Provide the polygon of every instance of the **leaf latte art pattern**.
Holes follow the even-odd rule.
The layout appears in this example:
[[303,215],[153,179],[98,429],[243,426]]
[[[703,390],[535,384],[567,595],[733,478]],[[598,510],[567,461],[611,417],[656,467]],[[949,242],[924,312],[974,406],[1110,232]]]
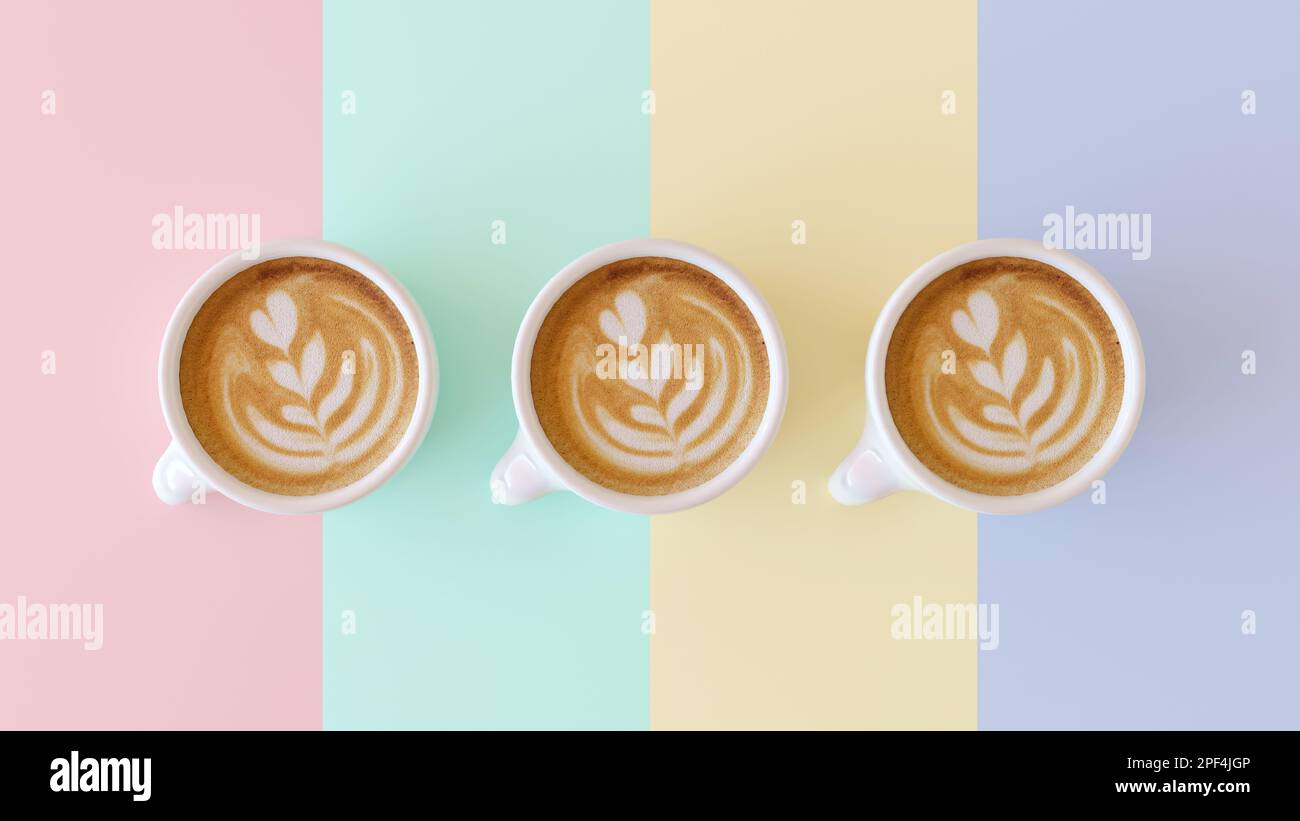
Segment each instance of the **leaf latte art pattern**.
[[540,328],[531,363],[532,399],[545,433],[562,457],[580,472],[604,487],[639,495],[660,495],[693,487],[717,475],[746,448],[761,419],[768,392],[768,360],[760,329],[739,296],[714,275],[682,261],[660,258],[636,258],[615,263],[590,273],[562,295]]
[[909,448],[940,477],[978,493],[1014,496],[1055,485],[1077,470],[1099,449],[1117,419],[1123,384],[1123,363],[1118,338],[1102,307],[1081,284],[1048,264],[1020,258],[993,258],[969,263],[944,274],[920,293],[900,317],[886,357],[886,390],[892,417]]
[[347,267],[313,258],[290,258],[263,263],[228,280],[202,307],[188,333],[182,353],[182,397],[192,429],[212,458],[238,479],[259,488],[286,495],[316,494],[347,485],[371,471],[395,446],[411,420],[418,379],[413,340],[399,312],[378,287]]

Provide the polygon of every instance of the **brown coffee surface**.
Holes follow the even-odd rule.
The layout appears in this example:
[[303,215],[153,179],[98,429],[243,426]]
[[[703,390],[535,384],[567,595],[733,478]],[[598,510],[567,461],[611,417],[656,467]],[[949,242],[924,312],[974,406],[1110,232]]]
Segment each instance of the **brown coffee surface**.
[[906,445],[926,467],[948,482],[976,493],[1005,496],[1026,494],[1056,485],[1080,469],[1102,447],[1117,419],[1123,395],[1124,371],[1120,339],[1102,306],[1081,283],[1048,263],[1017,257],[996,257],[972,261],[946,272],[923,289],[904,310],[890,339],[885,366],[886,394],[891,416]]
[[693,488],[718,475],[747,448],[761,421],[769,394],[769,359],[761,328],[739,295],[718,277],[688,262],[660,257],[641,257],[618,261],[591,272],[564,292],[543,321],[532,352],[530,376],[532,399],[544,433],[561,457],[589,480],[614,491],[638,495],[663,495]]
[[250,486],[281,495],[313,495],[348,486],[376,468],[395,448],[412,421],[420,377],[414,341],[402,314],[380,287],[353,269],[331,261],[309,257],[289,257],[262,262],[234,276],[217,289],[200,308],[185,336],[180,363],[180,393],[189,424],[205,451],[227,472]]

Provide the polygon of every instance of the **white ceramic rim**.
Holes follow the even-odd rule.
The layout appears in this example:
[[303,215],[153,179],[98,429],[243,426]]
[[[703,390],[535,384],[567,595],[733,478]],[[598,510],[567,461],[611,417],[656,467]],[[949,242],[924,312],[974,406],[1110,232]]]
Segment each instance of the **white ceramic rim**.
[[[406,289],[382,267],[348,247],[320,240],[304,239],[264,242],[256,259],[244,259],[238,251],[221,260],[195,281],[179,303],[167,325],[162,342],[158,368],[159,393],[165,422],[174,442],[201,480],[232,500],[261,511],[284,514],[316,513],[342,506],[369,494],[393,476],[415,453],[428,430],[436,403],[439,378],[436,353],[430,330],[419,307]],[[180,395],[179,366],[182,345],[194,316],[214,291],[233,276],[263,261],[294,256],[318,257],[346,265],[378,285],[393,302],[407,324],[415,344],[420,381],[411,422],[395,448],[372,472],[351,484],[319,495],[289,496],[264,491],[240,481],[215,462],[201,446],[189,425]]]
[[[1112,467],[1125,449],[1138,424],[1144,399],[1145,377],[1144,356],[1136,325],[1125,303],[1107,280],[1093,267],[1077,257],[1028,239],[984,239],[956,247],[925,262],[900,285],[884,306],[871,335],[866,365],[868,424],[879,437],[878,446],[888,454],[887,463],[892,466],[905,487],[926,492],[964,508],[991,514],[1018,514],[1047,508],[1080,494]],[[904,309],[925,286],[954,267],[979,259],[1000,256],[1022,257],[1050,264],[1077,280],[1096,298],[1106,312],[1120,339],[1126,382],[1117,419],[1107,439],[1092,458],[1064,481],[1043,490],[1016,496],[995,496],[976,493],[954,485],[938,477],[911,452],[898,432],[887,404],[884,380],[885,361],[890,337]]]
[[[660,514],[679,511],[707,502],[734,486],[752,469],[775,438],[784,414],[787,395],[787,362],[784,342],[773,312],[752,284],[731,265],[702,248],[673,240],[646,238],[611,243],[589,252],[569,263],[542,288],[525,314],[516,339],[512,361],[512,394],[520,429],[533,454],[562,485],[584,499],[610,509],[639,514]],[[563,293],[584,276],[602,266],[619,260],[649,256],[672,258],[696,265],[721,279],[739,295],[759,325],[767,350],[769,365],[769,389],[767,402],[758,428],[745,451],[718,475],[689,490],[658,496],[641,496],[613,491],[583,476],[560,456],[542,430],[532,401],[530,373],[533,346],[543,320]]]

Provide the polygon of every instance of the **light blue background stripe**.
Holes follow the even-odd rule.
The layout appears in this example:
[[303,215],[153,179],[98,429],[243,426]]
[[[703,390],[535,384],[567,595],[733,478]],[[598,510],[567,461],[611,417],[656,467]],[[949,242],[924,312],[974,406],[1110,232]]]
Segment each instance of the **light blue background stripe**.
[[[1300,552],[1296,538],[1300,407],[1300,282],[1296,244],[1300,179],[1295,140],[1300,132],[1300,64],[1295,55],[1300,9],[1295,3],[1053,3],[997,1],[980,6],[980,235],[1041,237],[1043,216],[1071,205],[1088,212],[1150,212],[1153,216],[1153,256],[1142,263],[1119,251],[1081,252],[1113,281],[1131,307],[1144,337],[1149,378],[1145,416],[1127,454],[1107,478],[1107,505],[1093,505],[1085,495],[1057,509],[1028,517],[980,517],[980,598],[1001,605],[1001,648],[980,655],[980,725],[984,728],[1259,728],[1299,726]],[[1245,377],[1239,368],[1245,348],[1258,352],[1259,373]],[[1245,88],[1257,92],[1258,114],[1240,113]],[[1257,612],[1258,635],[1243,635],[1241,613]]]
[[[396,479],[364,501],[324,517],[324,726],[328,728],[648,727],[648,640],[641,632],[641,614],[649,605],[649,520],[608,512],[562,493],[513,510],[490,505],[487,475],[516,432],[509,387],[510,354],[519,321],[536,291],[568,260],[603,243],[647,234],[649,226],[649,127],[639,102],[649,83],[648,8],[644,2],[324,3],[324,227],[327,238],[349,244],[385,265],[413,291],[432,325],[442,368],[441,396],[431,433],[415,459]],[[507,245],[491,244],[491,224],[505,219]],[[357,635],[341,633],[342,611],[356,611]],[[341,94],[355,91],[357,114],[341,114]]]

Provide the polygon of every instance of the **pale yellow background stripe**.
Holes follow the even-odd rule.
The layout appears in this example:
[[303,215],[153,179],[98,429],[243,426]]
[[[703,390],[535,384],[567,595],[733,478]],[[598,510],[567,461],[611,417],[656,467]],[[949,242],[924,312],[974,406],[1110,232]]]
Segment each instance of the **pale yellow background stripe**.
[[[651,658],[652,727],[976,727],[976,646],[970,641],[895,641],[890,638],[890,608],[917,595],[935,603],[976,601],[976,515],[912,493],[859,508],[840,508],[825,491],[826,477],[860,435],[864,409],[862,368],[871,325],[888,294],[919,262],[948,247],[976,238],[976,2],[698,2],[655,0],[652,4],[652,232],[702,245],[729,260],[754,280],[776,311],[788,344],[791,376],[788,411],[780,436],[756,470],[728,495],[698,509],[652,521],[652,605],[657,618]],[[807,222],[807,245],[792,244],[792,221]],[[956,92],[956,116],[940,112],[944,90]],[[806,505],[794,504],[792,484],[806,482]]]

